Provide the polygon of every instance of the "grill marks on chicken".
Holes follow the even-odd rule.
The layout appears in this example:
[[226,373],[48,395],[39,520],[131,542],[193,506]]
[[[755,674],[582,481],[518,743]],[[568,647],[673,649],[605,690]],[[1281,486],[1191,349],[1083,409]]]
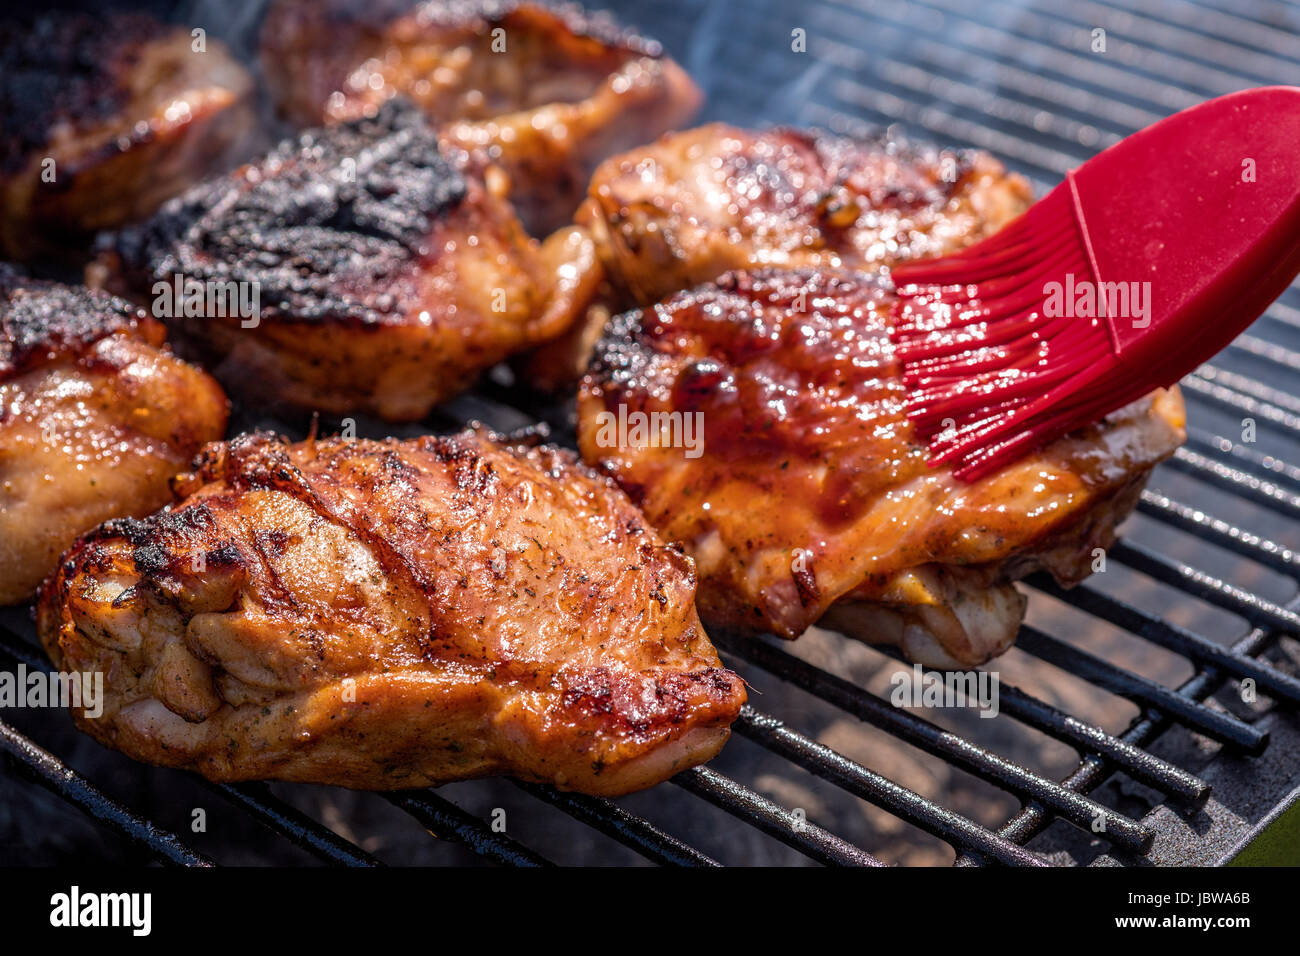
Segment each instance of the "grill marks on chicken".
[[114,516],[148,514],[171,499],[167,481],[186,466],[204,443],[221,437],[228,413],[225,398],[211,377],[173,357],[163,346],[164,328],[122,301],[100,292],[23,278],[11,269],[0,266],[0,605],[27,600],[77,535]]
[[275,0],[262,29],[261,58],[280,110],[291,120],[305,125],[353,117],[398,94],[412,98],[440,128],[447,142],[485,154],[508,172],[512,185],[511,198],[527,228],[539,236],[568,223],[599,160],[654,137],[689,120],[700,104],[700,94],[686,74],[652,41],[618,27],[608,15],[587,13],[574,5],[495,0],[456,0],[361,2],[357,0]]
[[112,521],[81,541],[43,591],[37,617],[42,641],[58,667],[103,671],[108,677],[106,710],[97,720],[73,713],[82,730],[138,759],[198,770],[214,780],[273,778],[379,789],[422,786],[493,774],[509,774],[593,794],[618,794],[653,784],[718,752],[746,695],[739,677],[722,668],[697,619],[690,559],[658,539],[620,490],[563,450],[512,443],[478,430],[450,437],[378,442],[335,439],[289,443],[260,433],[208,448],[197,472],[177,482],[177,506],[148,519]]
[[[170,201],[150,222],[119,232],[102,258],[115,283],[149,297],[157,284],[179,318],[176,324],[220,361],[217,373],[235,390],[327,412],[369,411],[391,420],[418,419],[438,402],[470,385],[480,372],[520,348],[542,341],[566,328],[586,292],[582,274],[592,263],[590,244],[574,246],[564,234],[540,247],[523,233],[492,170],[477,167],[461,153],[444,153],[420,112],[403,100],[390,100],[374,115],[303,133],[254,163]],[[178,276],[202,289],[257,290],[259,316],[186,316],[183,302],[169,291]]]
[[[819,621],[870,641],[900,644],[910,657],[935,666],[974,667],[1010,646],[1025,604],[1010,582],[1039,567],[1068,585],[1088,575],[1094,548],[1110,546],[1116,526],[1131,510],[1152,467],[1183,441],[1183,406],[1178,390],[1161,391],[978,482],[959,484],[948,469],[930,469],[905,417],[905,388],[887,336],[892,289],[886,277],[806,271],[733,273],[646,310],[617,317],[600,345],[579,397],[579,436],[584,458],[612,473],[666,540],[682,542],[695,559],[701,580],[699,604],[707,626],[793,638]],[[611,423],[621,412],[700,414],[704,433],[702,455],[691,458],[682,447],[620,446]]]
[[908,259],[951,253],[994,232],[1028,208],[1032,197],[1028,184],[986,153],[953,151],[881,140],[854,140],[818,131],[781,128],[755,132],[718,123],[661,137],[657,142],[608,159],[597,169],[576,221],[591,233],[610,288],[603,304],[562,337],[530,357],[528,375],[560,386],[579,379],[609,313],[634,306],[649,306],[670,294],[713,280],[728,270],[766,268],[839,268],[871,272]]
[[194,51],[189,30],[162,24],[143,15],[110,12],[92,15],[61,13],[0,23],[0,114],[7,118],[0,153],[0,255],[19,260],[54,258],[83,251],[92,232],[150,214],[160,203],[202,177],[239,147],[253,126],[252,79],[217,40],[209,40],[203,53]]

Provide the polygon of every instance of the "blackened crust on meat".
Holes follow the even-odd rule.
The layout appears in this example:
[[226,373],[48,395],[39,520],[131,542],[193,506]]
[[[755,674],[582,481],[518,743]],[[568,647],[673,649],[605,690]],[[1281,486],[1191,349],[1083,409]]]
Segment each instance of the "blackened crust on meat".
[[0,265],[0,383],[28,369],[49,355],[78,351],[115,332],[135,329],[145,315],[126,301],[100,291],[24,277],[12,267]]
[[641,675],[630,675],[608,668],[596,668],[589,671],[560,675],[564,707],[575,713],[596,716],[621,725],[625,732],[639,739],[646,739],[664,727],[688,722],[702,697],[721,707],[735,699],[742,683],[738,675],[719,666],[686,673],[665,673],[648,681]]
[[128,541],[133,546],[133,559],[137,569],[146,574],[160,574],[169,569],[175,561],[176,543],[183,540],[198,541],[214,524],[213,514],[206,505],[200,504],[193,507],[171,512],[163,512],[145,519],[125,518],[111,520],[91,535],[90,539],[120,537]]
[[25,166],[32,154],[46,145],[52,129],[62,121],[77,127],[93,126],[106,121],[123,108],[131,96],[124,83],[143,45],[174,29],[144,15],[112,13],[94,15],[63,13],[0,22],[0,116],[5,117],[4,134],[0,139],[0,174],[13,174]]
[[386,102],[375,115],[300,133],[257,161],[221,179],[202,184],[166,204],[148,223],[121,231],[110,243],[129,282],[138,287],[182,275],[186,281],[257,283],[262,318],[288,317],[304,321],[349,320],[371,325],[402,314],[419,259],[431,253],[426,243],[436,221],[463,202],[469,188],[458,167],[441,152],[435,134],[418,109],[402,99]]

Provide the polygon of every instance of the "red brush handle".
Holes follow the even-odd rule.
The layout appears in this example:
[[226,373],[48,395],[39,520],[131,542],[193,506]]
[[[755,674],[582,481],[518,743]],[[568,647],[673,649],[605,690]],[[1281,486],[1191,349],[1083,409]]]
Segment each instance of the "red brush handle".
[[1068,179],[1098,283],[1150,283],[1150,327],[1137,327],[1132,316],[1107,316],[1116,353],[1132,369],[1173,368],[1205,360],[1224,346],[1281,294],[1300,269],[1300,87],[1267,87],[1231,94],[1180,112],[1127,138],[1080,166]]

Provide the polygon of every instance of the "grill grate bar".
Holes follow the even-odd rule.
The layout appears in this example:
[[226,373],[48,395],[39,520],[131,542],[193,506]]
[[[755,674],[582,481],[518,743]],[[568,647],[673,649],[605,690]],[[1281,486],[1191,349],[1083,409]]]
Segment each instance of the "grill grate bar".
[[[934,78],[909,80],[909,67],[899,64],[872,77],[873,85],[848,77],[840,78],[831,89],[837,99],[849,107],[875,112],[891,123],[901,121],[925,130],[943,142],[963,141],[992,151],[1021,165],[1032,177],[1038,190],[1053,185],[1090,155],[1118,140],[1117,132],[1098,132],[1098,114],[1092,112],[1089,124],[1062,124],[1053,114],[1037,108],[1032,114],[1034,121],[1047,122],[1044,130],[1016,118],[1030,114],[987,92],[958,94],[956,84]],[[959,100],[966,101],[963,110],[987,116],[1008,129],[1000,129],[955,115],[942,108]],[[1192,105],[1201,99],[1191,95],[1183,102],[1166,106],[1162,113]],[[1066,146],[1070,151],[1043,142],[1048,135]],[[980,69],[995,70],[997,61],[985,60]],[[1016,127],[1029,130],[1031,139],[1014,131]],[[1134,127],[1116,124],[1124,133]],[[888,84],[890,92],[877,88]],[[951,49],[962,49],[947,42]]]
[[[262,785],[242,784],[238,786],[217,784],[200,777],[202,783],[226,799],[241,806],[267,827],[326,862],[342,865],[361,866],[375,865],[379,862],[368,853],[274,796]],[[51,671],[51,665],[32,645],[6,627],[0,627],[0,651],[15,662],[21,662],[30,670]]]
[[1300,576],[1300,553],[1270,540],[1262,538],[1194,508],[1173,500],[1158,492],[1143,490],[1137,510],[1166,524],[1188,532],[1237,554],[1294,577]]
[[[1085,82],[1107,86],[1126,99],[1141,98],[1156,104],[1167,104],[1184,100],[1198,91],[1226,91],[1271,80],[1268,75],[1254,76],[1240,71],[1241,57],[1236,58],[1231,71],[1166,55],[1155,47],[1139,48],[1137,43],[1130,52],[1119,47],[1103,58],[1074,47],[1083,31],[1062,22],[1057,11],[1049,16],[1038,11],[993,1],[979,8],[979,16],[987,20],[996,6],[1016,15],[1016,28],[993,32],[1003,40],[1010,36],[1018,43],[1033,42],[1051,57],[1045,61],[1054,69],[1064,57],[1080,61]],[[920,0],[921,5],[945,11],[967,21],[975,20],[971,8],[956,0]],[[1295,69],[1287,62],[1278,62],[1277,67],[1283,76]],[[1097,114],[1100,120],[1109,120],[1103,105]],[[1134,72],[1133,65],[1140,54],[1141,72]],[[1054,42],[1042,43],[1042,37],[1051,38]],[[1025,34],[1035,28],[1034,36]],[[1039,22],[1046,29],[1036,28]],[[1171,109],[1183,108],[1172,104]]]
[[[837,65],[856,72],[868,66],[889,64],[893,68],[919,65],[930,73],[931,84],[942,81],[942,77],[963,75],[963,65],[979,62],[978,70],[987,71],[996,86],[1024,91],[1033,98],[1068,108],[1082,115],[1095,115],[1095,111],[1104,101],[1100,96],[1080,87],[1032,72],[1010,63],[990,60],[979,61],[973,57],[953,56],[957,49],[937,43],[915,34],[907,38],[898,30],[886,26],[881,32],[881,40],[888,44],[886,37],[893,37],[900,48],[910,39],[910,49],[917,56],[908,63],[890,59],[873,57],[865,51],[829,36],[821,37],[819,52]],[[1125,129],[1137,129],[1158,121],[1163,114],[1120,103],[1113,103],[1111,107],[1124,116],[1116,121]],[[944,81],[943,89],[948,90],[953,87]],[[924,92],[932,92],[933,86],[927,86]]]
[[[1293,61],[1264,51],[1254,51],[1249,67],[1267,66],[1266,70],[1249,73],[1244,72],[1240,47],[1203,33],[1192,31],[1172,22],[1153,19],[1129,9],[1123,13],[1124,33],[1130,43],[1135,37],[1147,45],[1142,55],[1172,48],[1166,41],[1176,38],[1177,42],[1173,47],[1180,55],[1214,64],[1239,76],[1266,82],[1270,75],[1284,74],[1295,69]],[[1072,0],[1070,6],[1044,12],[1089,28],[1107,18],[1115,17],[1117,11],[1089,0]]]
[[1180,383],[1183,389],[1209,404],[1246,416],[1260,419],[1262,424],[1267,424],[1290,436],[1300,432],[1300,416],[1268,401],[1238,392],[1224,383],[1212,380],[1199,371],[1182,379]]
[[1000,133],[976,122],[934,111],[929,113],[923,107],[903,102],[891,95],[864,86],[846,78],[836,83],[835,91],[839,99],[851,106],[869,109],[895,120],[901,120],[923,127],[936,134],[943,141],[966,141],[1004,157],[1012,158],[1023,165],[1041,170],[1051,178],[1058,179],[1078,162],[1072,161],[1062,166],[1056,161],[1056,152],[1006,134]]
[[557,790],[552,787],[515,780],[517,786],[538,799],[554,806],[640,853],[648,859],[664,865],[718,867],[719,863],[688,844],[662,831],[647,821],[629,813],[608,800]]
[[1268,362],[1292,373],[1300,373],[1300,352],[1261,338],[1247,332],[1238,336],[1228,347],[1232,351],[1250,355]]
[[1189,428],[1186,449],[1199,449],[1203,456],[1225,455],[1248,467],[1264,472],[1265,476],[1247,473],[1238,469],[1243,481],[1253,480],[1274,483],[1280,489],[1284,487],[1300,493],[1300,468],[1273,456],[1259,453],[1225,437],[1216,435],[1199,429]]
[[1199,635],[1103,593],[1085,584],[1070,589],[1060,588],[1049,575],[1037,574],[1027,582],[1042,591],[1167,649],[1220,670],[1225,674],[1240,679],[1251,679],[1274,698],[1300,704],[1300,679],[1281,672],[1256,658],[1238,654]]
[[1293,416],[1300,415],[1300,398],[1282,390],[1262,383],[1248,376],[1222,368],[1210,361],[1203,364],[1192,374],[1208,382],[1221,385],[1270,407],[1281,411]]
[[1284,300],[1290,295],[1292,289],[1284,293],[1283,299],[1273,303],[1265,317],[1270,321],[1287,327],[1293,330],[1300,330],[1300,310],[1289,304]]
[[1081,754],[1094,753],[1108,759],[1132,777],[1164,793],[1190,809],[1200,808],[1211,794],[1209,785],[1196,776],[1098,728],[1066,713],[1012,685],[999,683],[999,708],[1023,723],[1051,736],[1075,745]]
[[436,838],[453,840],[462,844],[478,855],[502,865],[525,867],[547,867],[555,865],[507,835],[495,832],[481,820],[430,790],[383,793],[384,798],[416,819]]
[[1270,481],[1258,478],[1231,466],[1184,448],[1179,448],[1166,463],[1170,468],[1193,476],[1205,482],[1228,490],[1252,502],[1288,517],[1300,518],[1300,497],[1285,490]]
[[885,866],[877,858],[813,823],[804,821],[789,811],[755,792],[703,765],[678,774],[672,778],[672,782],[810,857],[828,865],[861,866]]
[[37,782],[60,798],[81,810],[97,822],[106,824],[119,834],[163,860],[176,865],[204,867],[213,865],[205,856],[189,848],[174,834],[137,815],[107,795],[51,754],[20,733],[4,721],[0,721],[0,749],[24,767]]
[[[1190,808],[1198,807],[1208,798],[1211,788],[1200,778],[1146,751],[1066,713],[1010,684],[999,682],[999,703],[1001,711],[1042,732],[1076,746],[1080,754],[1095,753],[1108,759],[1135,779],[1145,783],[1177,800]],[[879,650],[905,664],[911,664],[896,647],[881,646]]]
[[385,865],[366,851],[273,795],[266,784],[259,782],[235,784],[208,784],[232,803],[244,809],[271,829],[322,859],[337,865],[355,867],[375,867]]
[[[963,83],[957,79],[949,79],[914,65],[884,58],[874,62],[881,78],[887,83],[902,87],[917,95],[925,97],[939,96],[947,104],[978,112],[993,120],[1024,127],[1032,127],[1039,133],[1053,136],[1076,147],[1085,140],[1094,148],[1102,148],[1118,141],[1120,137],[1115,134],[1099,135],[1093,125],[1056,114],[1045,116],[1040,108],[1019,101],[997,97],[988,91]],[[1078,162],[1072,157],[1067,165],[1054,158],[1052,168],[1063,171]]]
[[1300,613],[1225,582],[1220,579],[1182,563],[1168,558],[1141,544],[1118,540],[1110,549],[1111,556],[1132,568],[1217,606],[1238,614],[1253,624],[1295,634],[1300,634]]
[[[957,54],[981,61],[977,71],[983,72],[999,64],[987,51],[1005,49],[1007,39],[1012,39],[1028,60],[1050,63],[1052,71],[1087,85],[1109,91],[1120,102],[1141,99],[1166,113],[1194,105],[1199,98],[1187,89],[1172,85],[1146,75],[1111,69],[1094,55],[1081,53],[1071,47],[1046,43],[1039,37],[997,29],[965,14],[966,10],[957,5],[948,9],[934,4],[917,3],[913,6],[891,3],[887,0],[850,0],[830,4],[845,10],[866,14],[874,19],[892,22],[908,34],[919,34]],[[943,23],[940,32],[930,27],[935,19],[924,11],[924,5],[956,14],[962,19],[956,24]],[[1100,117],[1104,116],[1105,101],[1100,95],[1088,113]],[[1015,89],[1015,84],[999,83],[999,89]]]
[[[1185,12],[1181,15],[1188,24],[1207,34],[1229,38],[1239,46],[1252,46],[1286,58],[1295,59],[1294,35],[1271,25],[1220,10],[1205,7],[1187,0],[1178,0],[1178,4]],[[1128,13],[1123,6],[1117,8],[1117,12]],[[1107,7],[1117,7],[1112,3],[1103,1]]]
[[723,637],[724,646],[732,653],[784,679],[864,721],[878,727],[923,750],[1023,798],[1042,802],[1068,821],[1087,830],[1098,817],[1106,820],[1106,838],[1139,852],[1150,845],[1152,833],[1125,816],[1006,759],[905,710],[897,709],[873,694],[837,676],[824,671],[761,640],[735,640]]
[[[1022,845],[1044,830],[1053,821],[1050,812],[1040,804],[1031,802],[997,832]],[[1148,710],[1139,716],[1121,736],[1122,740],[1136,746],[1144,746],[1157,738],[1172,725],[1172,719],[1162,711]],[[1082,760],[1077,768],[1062,781],[1063,785],[1084,793],[1090,792],[1109,778],[1110,772],[1101,759],[1090,755]],[[1204,701],[1222,682],[1222,675],[1210,666],[1195,674],[1176,689],[1175,694],[1194,702]],[[1276,638],[1276,634],[1261,628],[1256,628],[1229,648],[1234,653],[1249,657],[1261,654]],[[980,862],[964,856],[956,861],[957,865],[969,865]]]
[[1042,859],[1019,846],[998,836],[985,828],[877,774],[856,762],[798,732],[791,730],[780,720],[760,713],[746,705],[732,728],[742,735],[811,772],[913,824],[959,849],[973,850],[1001,863],[1023,866],[1046,866]]
[[1059,640],[1029,625],[1022,625],[1017,640],[1018,648],[1065,671],[1119,696],[1170,715],[1186,726],[1211,738],[1253,755],[1260,753],[1267,744],[1268,734],[1228,714],[1213,710],[1179,695],[1165,686],[1119,667]]

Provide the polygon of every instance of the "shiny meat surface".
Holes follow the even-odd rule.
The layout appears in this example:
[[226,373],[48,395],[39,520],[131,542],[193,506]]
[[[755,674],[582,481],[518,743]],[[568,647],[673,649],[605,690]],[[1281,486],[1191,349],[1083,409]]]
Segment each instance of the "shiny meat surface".
[[715,755],[746,696],[741,679],[722,667],[696,616],[691,560],[659,540],[620,490],[564,450],[510,443],[480,431],[406,441],[310,440],[292,445],[261,433],[208,447],[199,470],[178,483],[178,505],[151,518],[110,522],[84,539],[42,591],[37,622],[45,648],[60,668],[105,672],[108,702],[98,720],[73,712],[82,730],[138,759],[197,770],[214,780],[271,778],[375,789],[419,787],[485,775],[508,774],[587,793],[614,795],[648,786]]
[[[1176,389],[1151,396],[974,484],[960,484],[947,469],[930,469],[904,415],[905,390],[886,331],[893,289],[882,275],[770,270],[735,274],[612,321],[579,396],[579,438],[584,458],[612,473],[666,540],[683,543],[698,563],[701,613],[708,627],[794,638],[819,620],[869,640],[897,643],[926,664],[973,667],[1011,643],[1025,604],[1009,582],[1040,566],[1068,584],[1087,576],[1095,548],[1111,544],[1115,525],[1130,511],[1150,469],[1183,441],[1183,405]],[[644,436],[631,431],[636,413],[671,413],[674,418],[647,419]]]
[[122,301],[90,290],[23,278],[0,266],[0,605],[26,601],[77,535],[112,517],[148,514],[170,500],[169,478],[186,468],[202,444],[221,437],[228,413],[224,396],[212,378],[175,358],[163,347],[164,329]]
[[588,14],[575,5],[493,0],[434,0],[427,2],[336,0],[275,0],[262,27],[261,56],[280,111],[303,126],[358,115],[397,93],[414,99],[439,126],[448,143],[485,152],[511,176],[511,198],[527,228],[538,236],[567,224],[584,193],[592,171],[600,160],[688,122],[700,104],[700,93],[682,69],[663,54],[658,44],[617,26],[606,14]]
[[[188,191],[141,226],[126,228],[108,241],[99,265],[110,288],[155,301],[159,282],[173,326],[205,348],[224,383],[242,396],[332,413],[370,412],[391,420],[418,420],[436,403],[468,387],[483,369],[568,327],[587,291],[583,273],[594,262],[589,242],[570,229],[540,245],[523,234],[492,168],[480,169],[459,152],[444,153],[421,113],[404,100],[389,100],[375,116],[302,133],[254,163]],[[178,282],[196,284],[200,308],[189,310],[189,292],[176,296]],[[235,293],[252,312],[231,306]]]
[[196,51],[189,29],[164,25],[143,15],[105,12],[92,15],[63,13],[0,23],[0,116],[6,117],[0,146],[0,256],[27,261],[83,253],[93,232],[148,215],[160,204],[216,168],[239,147],[253,126],[252,79],[218,40],[208,38],[204,51]]
[[857,141],[822,132],[780,128],[759,132],[714,124],[662,137],[658,142],[609,159],[596,172],[577,220],[592,232],[612,280],[621,285],[636,305],[648,305],[670,294],[712,280],[729,270],[762,267],[871,269],[901,261],[949,252],[989,235],[1026,209],[1032,199],[1028,183],[985,153],[909,147],[886,141]]
[[727,270],[762,268],[840,268],[873,271],[908,259],[951,252],[987,236],[1027,209],[1032,197],[1028,183],[985,153],[908,146],[886,140],[853,140],[814,130],[778,129],[754,132],[718,123],[664,136],[657,142],[609,159],[598,167],[576,221],[591,233],[610,288],[603,305],[565,335],[528,358],[526,377],[558,389],[579,379],[609,312],[650,305],[673,293],[715,279]]

